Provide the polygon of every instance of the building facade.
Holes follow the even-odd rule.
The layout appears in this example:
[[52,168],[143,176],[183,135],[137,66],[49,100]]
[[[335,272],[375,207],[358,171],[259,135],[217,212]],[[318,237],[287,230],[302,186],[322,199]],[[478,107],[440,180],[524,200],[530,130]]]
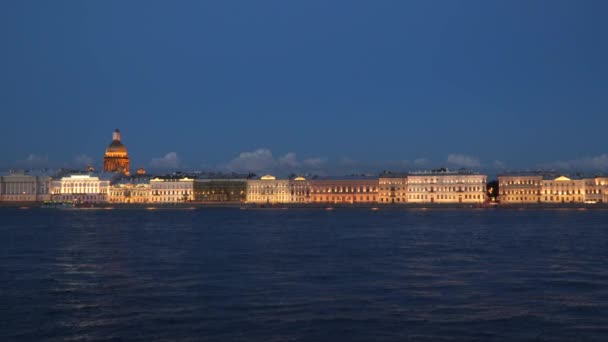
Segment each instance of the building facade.
[[111,183],[109,190],[109,203],[150,203],[152,196],[152,191],[150,182],[150,178],[141,173],[133,176],[127,176],[117,179],[115,178]]
[[501,202],[506,204],[513,203],[541,203],[541,194],[542,190],[543,176],[538,174],[513,174],[511,175],[502,175],[498,176],[499,188],[499,197]]
[[110,182],[109,180],[103,180],[96,176],[88,175],[72,175],[51,181],[51,200],[63,202],[86,203],[101,203],[108,202]]
[[583,203],[585,200],[585,179],[573,179],[565,176],[561,176],[553,179],[543,179],[541,193],[541,201],[547,203]]
[[486,194],[487,176],[468,172],[452,172],[448,170],[436,171],[414,173],[407,175],[407,203],[472,203],[479,204],[486,201]]
[[407,191],[408,177],[380,177],[378,183],[378,202],[382,204],[407,203]]
[[219,202],[236,203],[246,202],[247,183],[247,179],[194,179],[194,201],[199,202],[211,202],[215,203]]
[[505,204],[548,203],[606,203],[607,190],[608,186],[608,178],[604,177],[599,177],[585,178],[551,174],[537,175],[519,174],[521,175],[503,175],[499,176],[499,185],[500,201]]
[[289,203],[291,199],[290,192],[289,180],[285,179],[278,179],[271,175],[266,175],[258,179],[251,179],[247,180],[247,187],[246,202],[249,203],[269,204],[278,203]]
[[312,203],[332,203],[337,204],[376,203],[378,194],[378,179],[349,179],[345,180],[310,180],[310,197]]
[[103,168],[104,172],[112,172],[119,173],[130,174],[130,160],[127,151],[126,147],[122,144],[121,139],[121,133],[117,128],[113,133],[112,141],[106,150],[103,160]]
[[51,178],[46,176],[36,176],[28,175],[24,173],[12,173],[6,176],[0,176],[0,201],[7,202],[37,202],[50,200],[50,194]]
[[194,179],[186,177],[157,177],[150,180],[151,192],[151,203],[184,203],[194,201]]
[[310,183],[306,178],[302,177],[296,177],[289,181],[289,187],[290,203],[309,203],[311,198],[311,194]]
[[150,184],[134,184],[130,183],[124,184],[111,184],[109,191],[109,203],[150,203],[152,196],[152,190]]

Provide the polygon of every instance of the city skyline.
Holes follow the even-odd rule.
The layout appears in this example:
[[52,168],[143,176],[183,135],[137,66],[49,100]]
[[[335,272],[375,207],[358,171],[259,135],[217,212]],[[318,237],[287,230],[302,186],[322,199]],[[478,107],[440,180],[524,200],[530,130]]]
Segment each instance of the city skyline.
[[[608,167],[603,165],[608,162],[608,156],[603,156],[549,164],[540,164],[535,168],[510,169],[496,160],[492,165],[484,164],[477,158],[461,154],[450,154],[444,162],[437,162],[424,158],[411,161],[405,160],[376,163],[366,163],[350,159],[343,159],[332,165],[325,159],[298,160],[296,154],[291,152],[283,156],[275,157],[269,149],[259,149],[255,151],[242,153],[226,164],[196,168],[181,163],[176,153],[172,152],[161,158],[157,158],[146,165],[138,164],[132,170],[145,173],[147,168],[156,173],[180,172],[208,172],[245,174],[249,173],[260,174],[268,173],[281,176],[294,175],[338,176],[353,175],[363,175],[372,176],[383,174],[429,171],[441,169],[481,171],[493,177],[514,172],[552,172],[566,175],[575,174],[605,174]],[[97,172],[122,173],[130,174],[129,164],[132,155],[128,153],[126,146],[122,144],[121,133],[118,128],[112,131],[112,138],[102,157],[97,158],[81,155],[71,163],[57,164],[44,159],[38,160],[31,155],[29,160],[22,160],[0,172],[13,170],[70,169],[92,170]]]
[[608,25],[602,16],[608,5],[598,0],[576,4],[566,1],[527,3],[470,1],[429,3],[425,1],[368,3],[355,0],[344,4],[312,1],[301,4],[274,2],[201,3],[184,1],[179,7],[153,1],[70,4],[10,2],[2,5],[0,38],[6,51],[0,57],[0,69],[5,76],[0,82],[0,110],[5,128],[1,136],[0,169],[96,165],[101,168],[100,154],[108,139],[107,132],[117,127],[124,131],[134,167],[171,170],[280,171],[292,168],[330,174],[466,167],[492,174],[507,170],[547,169],[568,172],[595,172],[608,169],[608,152],[603,138],[608,124],[606,90],[608,48],[603,41]]

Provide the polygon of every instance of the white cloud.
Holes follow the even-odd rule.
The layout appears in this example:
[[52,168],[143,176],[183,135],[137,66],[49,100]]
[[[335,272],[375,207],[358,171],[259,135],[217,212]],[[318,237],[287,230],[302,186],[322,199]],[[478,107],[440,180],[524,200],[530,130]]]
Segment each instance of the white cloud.
[[327,159],[323,158],[310,158],[302,161],[302,165],[312,168],[319,168],[323,166],[327,161]]
[[321,158],[311,158],[300,161],[297,159],[297,155],[293,152],[289,152],[282,156],[275,158],[270,150],[265,148],[261,148],[250,152],[243,152],[226,164],[224,168],[232,172],[252,172],[259,173],[263,172],[278,173],[286,173],[306,171],[313,169],[319,168],[325,163],[325,159]]
[[273,156],[271,151],[267,149],[262,148],[251,152],[243,152],[239,154],[239,156],[235,158],[226,165],[226,168],[231,171],[238,172],[256,172],[265,171],[274,167],[275,163]]
[[180,164],[180,160],[176,152],[168,152],[164,157],[158,158],[153,158],[149,163],[152,168],[161,169],[174,169],[178,168]]
[[281,157],[280,157],[278,161],[280,165],[283,165],[289,167],[296,167],[297,165],[297,159],[296,154],[292,152],[288,152],[287,154]]
[[447,159],[448,163],[458,167],[471,168],[476,168],[481,166],[479,159],[469,156],[462,154],[450,154]]
[[504,162],[497,160],[496,159],[493,163],[494,168],[501,170],[507,169],[506,168],[506,164]]
[[426,158],[418,158],[414,160],[414,165],[418,167],[425,166],[429,164],[430,164],[430,160]]
[[93,161],[93,159],[89,156],[84,154],[80,154],[82,155],[79,155],[74,158],[74,162],[78,167],[92,165]]
[[17,167],[30,168],[37,168],[48,167],[49,165],[49,161],[47,156],[44,156],[31,153],[25,159],[21,160],[20,160],[15,163]]
[[591,157],[587,157],[565,161],[557,161],[540,165],[541,168],[547,169],[551,169],[569,171],[608,171],[608,154],[603,154],[597,156]]

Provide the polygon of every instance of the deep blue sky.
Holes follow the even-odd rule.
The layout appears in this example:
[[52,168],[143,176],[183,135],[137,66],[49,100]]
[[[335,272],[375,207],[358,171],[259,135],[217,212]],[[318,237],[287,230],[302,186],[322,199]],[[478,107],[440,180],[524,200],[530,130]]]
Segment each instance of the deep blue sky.
[[15,1],[0,2],[0,112],[2,116],[0,165],[8,166],[27,159],[48,159],[48,163],[68,163],[89,158],[98,165],[114,128],[119,127],[135,165],[149,166],[151,160],[175,151],[182,167],[222,166],[243,152],[266,148],[273,152],[272,163],[291,151],[297,154],[297,162],[288,155],[288,166],[313,157],[333,164],[356,162],[377,165],[412,164],[415,159],[424,158],[434,165],[444,164],[450,154],[463,154],[453,161],[473,159],[490,168],[497,160],[512,169],[599,156],[585,162],[606,162],[608,115],[608,1],[327,1]]

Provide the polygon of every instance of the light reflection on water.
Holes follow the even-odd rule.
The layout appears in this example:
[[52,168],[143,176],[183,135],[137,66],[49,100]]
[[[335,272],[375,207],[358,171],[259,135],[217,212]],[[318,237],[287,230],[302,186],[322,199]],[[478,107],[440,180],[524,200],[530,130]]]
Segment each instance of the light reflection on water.
[[317,210],[245,211],[236,209],[71,211],[0,209],[0,279],[3,285],[0,298],[3,321],[0,332],[1,340],[93,340],[97,339],[160,340],[256,340],[273,341],[296,340],[382,340],[386,341],[551,340],[608,340],[608,211],[569,211],[431,210],[421,211]]

